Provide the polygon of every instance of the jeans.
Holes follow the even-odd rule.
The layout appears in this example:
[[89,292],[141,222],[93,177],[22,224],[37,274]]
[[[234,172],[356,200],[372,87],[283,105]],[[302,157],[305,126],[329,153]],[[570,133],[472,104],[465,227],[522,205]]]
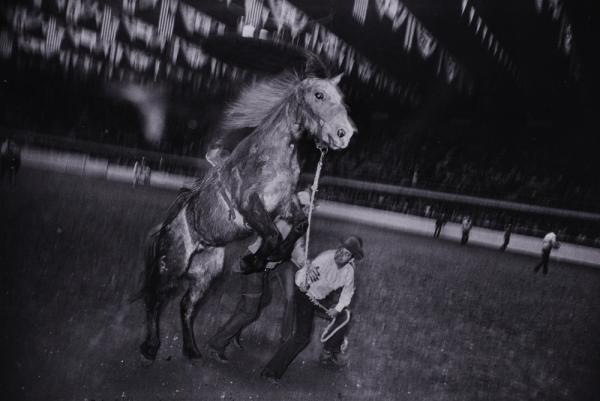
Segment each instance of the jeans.
[[[303,349],[309,344],[312,332],[314,318],[316,307],[307,296],[296,288],[294,298],[294,302],[296,306],[296,328],[294,334],[291,339],[282,344],[275,354],[265,367],[265,372],[274,377],[279,378],[284,374],[288,366]],[[334,352],[339,352],[344,338],[348,330],[348,324],[342,328],[326,342],[324,348],[329,351]]]

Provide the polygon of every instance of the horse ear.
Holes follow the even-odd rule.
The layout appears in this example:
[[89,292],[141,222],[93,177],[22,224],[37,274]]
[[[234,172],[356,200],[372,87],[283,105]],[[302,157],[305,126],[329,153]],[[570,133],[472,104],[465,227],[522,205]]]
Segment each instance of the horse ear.
[[337,86],[340,82],[343,76],[343,73],[341,73],[336,76],[330,79],[330,80],[333,84]]

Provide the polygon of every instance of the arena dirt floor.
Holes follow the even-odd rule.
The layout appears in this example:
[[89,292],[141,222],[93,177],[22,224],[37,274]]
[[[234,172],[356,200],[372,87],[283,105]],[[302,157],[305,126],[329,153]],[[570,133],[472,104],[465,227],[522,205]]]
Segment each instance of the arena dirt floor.
[[[349,349],[350,365],[341,373],[322,369],[316,362],[321,348],[316,337],[326,321],[318,321],[313,342],[292,364],[278,387],[259,378],[260,369],[276,349],[281,308],[278,291],[258,321],[246,330],[243,339],[245,350],[232,349],[228,354],[232,362],[226,366],[206,361],[192,364],[182,356],[178,298],[167,307],[162,326],[162,347],[153,366],[142,366],[137,350],[143,336],[143,304],[128,300],[140,287],[142,243],[148,229],[159,222],[166,206],[175,198],[172,191],[144,188],[94,179],[24,169],[13,188],[3,181],[0,191],[1,354],[4,366],[0,391],[6,400],[423,400],[599,400],[600,388],[600,270],[553,262],[547,276],[531,273],[535,258],[361,226],[317,219],[312,236],[312,254],[335,245],[338,238],[351,233],[364,237],[367,258],[357,268],[357,287]],[[238,298],[239,277],[229,269],[245,246],[243,241],[228,248],[225,273],[211,290],[197,315],[195,329],[201,345],[231,313]]]

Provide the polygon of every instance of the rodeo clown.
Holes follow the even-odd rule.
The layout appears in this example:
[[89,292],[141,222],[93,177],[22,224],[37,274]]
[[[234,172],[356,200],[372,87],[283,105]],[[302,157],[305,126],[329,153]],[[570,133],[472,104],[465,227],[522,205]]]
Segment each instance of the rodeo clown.
[[[232,315],[227,321],[208,342],[205,350],[209,358],[221,363],[227,363],[228,359],[225,354],[225,349],[231,343],[241,349],[240,336],[243,329],[257,319],[262,308],[269,304],[272,297],[269,281],[273,279],[278,283],[284,296],[284,310],[281,329],[281,343],[291,338],[294,325],[294,276],[297,269],[304,265],[305,249],[305,223],[293,225],[280,215],[274,221],[283,238],[292,237],[295,242],[290,254],[283,260],[268,262],[263,271],[240,275],[241,283],[241,297]],[[310,193],[307,189],[297,193],[297,200],[305,215],[307,215],[310,202]],[[260,236],[253,243],[247,247],[252,255],[260,248],[262,241]]]
[[[332,321],[321,337],[321,341],[325,343],[324,348],[319,359],[321,364],[333,367],[343,367],[346,363],[342,350],[347,332],[350,313],[347,308],[351,301],[354,293],[354,278],[355,260],[363,259],[362,238],[355,236],[349,236],[342,241],[337,249],[333,249],[322,252],[311,262],[297,272],[295,277],[296,291],[294,296],[296,328],[292,337],[281,346],[262,371],[261,376],[276,384],[299,352],[308,345],[311,335],[314,315],[317,308],[324,310]],[[328,308],[321,303],[334,291],[342,288],[337,304],[333,307]]]

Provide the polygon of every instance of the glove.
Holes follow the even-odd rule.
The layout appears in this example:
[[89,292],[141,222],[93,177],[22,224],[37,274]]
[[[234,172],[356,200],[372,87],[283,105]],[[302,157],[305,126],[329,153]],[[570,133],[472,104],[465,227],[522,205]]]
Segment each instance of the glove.
[[308,227],[308,219],[305,218],[295,223],[293,227],[293,231],[299,234],[304,234],[306,231]]
[[304,293],[308,292],[309,286],[310,285],[303,283],[299,285],[298,286],[299,290]]
[[335,319],[339,313],[336,308],[331,308],[327,310],[327,314],[330,318]]

